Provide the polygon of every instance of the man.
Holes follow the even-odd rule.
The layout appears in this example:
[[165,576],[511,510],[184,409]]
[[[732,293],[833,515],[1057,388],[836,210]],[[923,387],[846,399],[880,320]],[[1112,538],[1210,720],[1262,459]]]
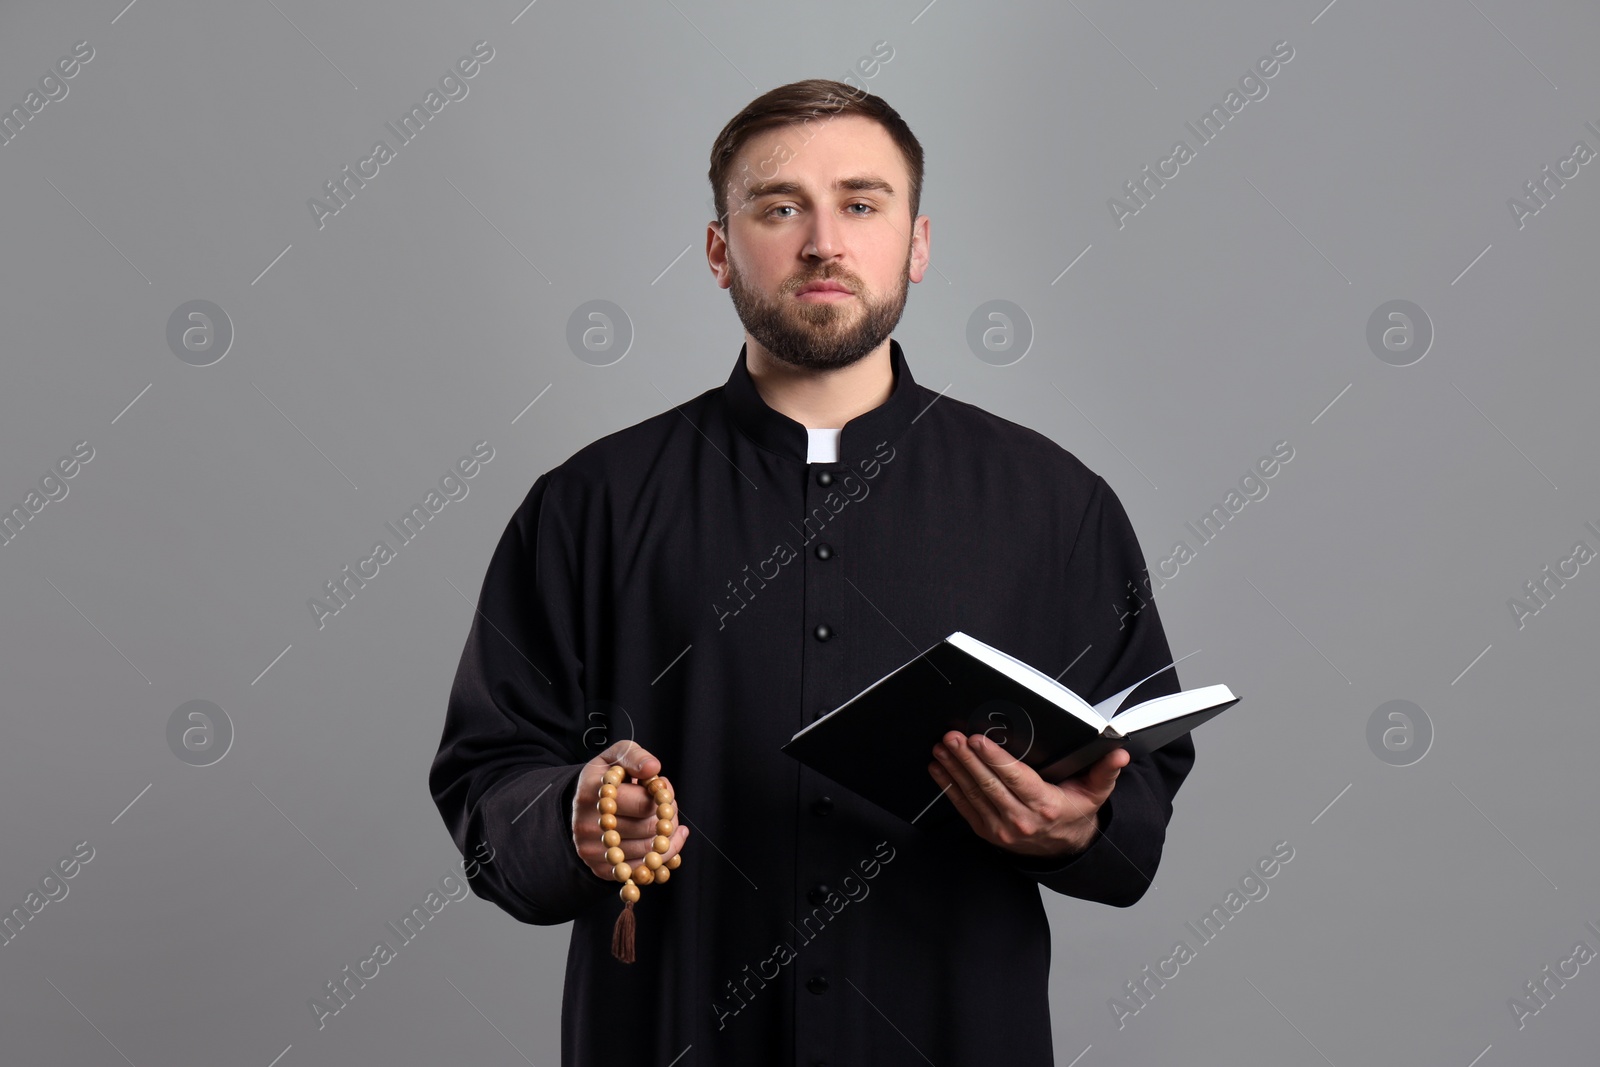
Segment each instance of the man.
[[[1050,784],[979,734],[950,733],[929,760],[929,797],[963,815],[942,832],[900,821],[779,752],[793,733],[958,628],[1052,674],[1094,701],[1163,669],[1172,661],[1154,604],[1136,593],[1144,562],[1126,514],[1108,484],[1047,437],[917,384],[892,330],[929,261],[929,217],[918,214],[923,151],[899,115],[879,98],[813,79],[761,95],[724,128],[711,154],[718,220],[707,226],[707,262],[745,324],[745,342],[727,384],[591,444],[536,480],[493,553],[452,693],[430,788],[459,848],[487,839],[498,858],[472,881],[476,892],[528,924],[573,923],[562,1015],[563,1064],[825,1064],[1051,1065],[1048,983],[1051,939],[1038,887],[1123,908],[1141,898],[1158,865],[1172,798],[1194,761],[1188,736],[1135,760],[1119,749],[1073,780]],[[637,962],[623,965],[610,954],[620,888],[604,855],[596,798],[605,766],[619,760],[638,782],[661,772],[676,789],[677,816],[659,828],[644,787],[626,779],[617,792],[619,847],[636,867],[660,828],[682,862],[666,884],[643,887],[637,908]],[[1141,698],[1178,690],[1170,669],[1141,687]]]

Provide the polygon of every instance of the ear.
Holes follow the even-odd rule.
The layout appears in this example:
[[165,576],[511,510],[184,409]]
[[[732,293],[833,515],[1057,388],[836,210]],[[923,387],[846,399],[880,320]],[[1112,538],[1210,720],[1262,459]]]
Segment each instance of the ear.
[[729,256],[727,243],[725,237],[725,225],[716,221],[712,221],[707,224],[706,243],[706,253],[707,261],[716,282],[720,288],[726,289],[731,287],[731,274],[728,261]]
[[910,280],[915,283],[921,282],[927,270],[931,257],[930,236],[931,218],[925,214],[915,218],[912,226],[910,260],[908,275]]

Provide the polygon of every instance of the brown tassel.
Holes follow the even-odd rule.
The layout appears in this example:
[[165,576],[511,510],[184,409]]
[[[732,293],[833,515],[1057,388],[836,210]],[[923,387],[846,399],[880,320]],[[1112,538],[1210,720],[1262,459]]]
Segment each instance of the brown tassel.
[[614,928],[612,942],[612,955],[621,962],[630,964],[635,961],[635,919],[632,901],[628,901],[619,915]]

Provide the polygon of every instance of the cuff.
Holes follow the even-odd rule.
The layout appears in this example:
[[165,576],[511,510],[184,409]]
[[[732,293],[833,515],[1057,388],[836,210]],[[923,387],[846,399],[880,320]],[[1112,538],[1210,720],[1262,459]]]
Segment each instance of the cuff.
[[1021,872],[1041,881],[1046,881],[1056,875],[1065,874],[1081,861],[1088,859],[1092,867],[1094,855],[1108,850],[1106,835],[1113,822],[1113,811],[1112,798],[1108,797],[1097,812],[1097,831],[1087,847],[1062,857],[1036,857],[1023,855],[997,848]]
[[483,867],[484,895],[524,922],[551,926],[569,921],[615,889],[615,884],[596,875],[575,851],[571,812],[576,785],[584,764],[534,768],[510,779],[482,801],[481,832],[493,848],[494,862]]

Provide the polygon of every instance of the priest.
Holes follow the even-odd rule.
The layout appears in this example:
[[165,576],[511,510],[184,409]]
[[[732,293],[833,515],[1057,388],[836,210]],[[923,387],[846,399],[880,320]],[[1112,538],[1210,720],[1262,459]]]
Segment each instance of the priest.
[[[710,156],[717,219],[707,225],[706,262],[744,324],[744,341],[725,383],[586,446],[535,480],[493,551],[451,693],[429,787],[459,848],[487,842],[497,858],[471,881],[475,891],[526,924],[572,924],[561,1018],[562,1064],[579,1067],[626,1062],[692,1065],[938,1064],[942,1067],[1049,1067],[1053,1062],[1048,983],[1052,941],[1040,889],[1123,908],[1141,899],[1156,871],[1174,798],[1195,757],[1189,736],[1133,759],[1119,749],[1073,779],[1048,783],[981,734],[950,733],[928,756],[928,799],[961,817],[906,824],[781,753],[795,732],[957,629],[1054,675],[1092,702],[1148,677],[1137,699],[1179,689],[1134,530],[1111,485],[1050,438],[918,382],[893,329],[930,263],[929,217],[919,214],[923,150],[899,114],[881,99],[836,82],[808,80],[758,96],[721,131]],[[631,867],[664,844],[670,879],[641,890],[631,964],[611,952],[621,902],[597,807],[605,769],[622,763],[612,838]],[[657,774],[673,787],[665,820],[641,783]]]

